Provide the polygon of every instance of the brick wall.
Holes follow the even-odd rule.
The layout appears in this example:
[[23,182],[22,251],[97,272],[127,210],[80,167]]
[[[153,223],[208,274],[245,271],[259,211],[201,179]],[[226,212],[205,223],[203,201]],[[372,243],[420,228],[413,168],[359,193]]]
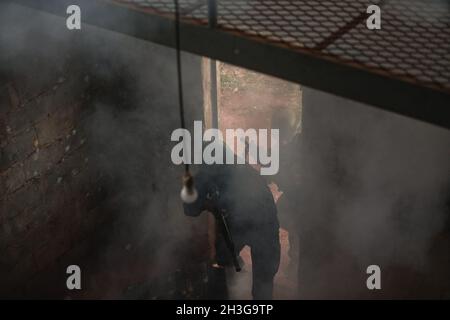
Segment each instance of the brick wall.
[[[178,170],[170,162],[169,142],[170,132],[180,124],[176,107],[176,76],[173,51],[110,32],[87,27],[80,33],[64,31],[65,20],[12,5],[1,12],[9,12],[1,18],[0,30],[8,30],[14,37],[0,34],[0,45],[7,49],[0,53],[0,211],[0,297],[63,297],[68,294],[65,288],[65,268],[70,264],[78,264],[91,270],[98,269],[91,261],[100,261],[113,239],[122,246],[121,238],[129,249],[131,240],[141,241],[141,247],[147,252],[153,252],[152,245],[158,240],[182,233],[161,208],[170,208],[170,191],[177,198],[179,185]],[[201,101],[200,58],[191,56],[183,58],[187,84],[191,88],[186,93],[186,107],[192,117],[188,121],[201,117]],[[85,296],[100,298],[107,288],[97,286],[97,293],[89,292]],[[140,230],[144,218],[150,220],[151,230]],[[115,268],[102,260],[100,264],[110,272]],[[159,177],[164,170],[168,172],[164,180]],[[164,219],[166,227],[157,227]],[[83,286],[94,285],[83,280]]]
[[2,277],[1,293],[5,294],[27,282],[26,280],[54,265],[58,258],[75,247],[78,239],[91,231],[100,215],[96,211],[100,204],[101,186],[97,174],[90,165],[87,149],[88,139],[83,123],[84,111],[89,106],[88,98],[83,95],[89,84],[77,73],[71,73],[68,69],[54,70],[61,66],[56,66],[52,69],[42,57],[36,57],[30,61],[22,61],[29,69],[46,75],[36,83],[33,74],[18,72],[3,74],[0,90],[0,106],[1,158],[0,162],[1,192],[1,205],[0,262]]

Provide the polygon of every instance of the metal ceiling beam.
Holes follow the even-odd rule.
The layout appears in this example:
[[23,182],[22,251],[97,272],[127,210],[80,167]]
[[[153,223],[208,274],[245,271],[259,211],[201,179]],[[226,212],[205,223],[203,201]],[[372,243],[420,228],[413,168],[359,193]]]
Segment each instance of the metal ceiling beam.
[[[220,30],[193,23],[181,23],[181,46],[182,50],[239,66],[288,80],[302,85],[361,102],[389,111],[444,127],[450,129],[450,93],[434,88],[422,86],[374,72],[349,64],[344,64],[331,58],[322,57],[307,50],[293,50],[286,47],[276,46],[255,38],[247,37],[237,33]],[[152,13],[140,11],[106,1],[84,0],[49,0],[45,1],[27,0],[8,0],[11,2],[20,4],[60,16],[66,17],[66,8],[73,3],[82,7],[82,22],[169,47],[175,47],[174,26],[173,18]]]

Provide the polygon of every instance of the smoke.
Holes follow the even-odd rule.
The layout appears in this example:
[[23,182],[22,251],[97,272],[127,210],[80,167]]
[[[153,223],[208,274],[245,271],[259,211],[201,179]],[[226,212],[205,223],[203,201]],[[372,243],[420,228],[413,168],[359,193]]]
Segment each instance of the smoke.
[[[114,224],[98,225],[93,229],[98,233],[106,233],[106,241],[91,248],[96,258],[96,266],[91,268],[102,275],[94,279],[88,286],[99,286],[96,298],[107,297],[121,298],[127,286],[147,286],[151,289],[139,298],[173,297],[180,283],[173,283],[173,274],[186,265],[200,263],[187,260],[193,253],[189,244],[195,247],[198,243],[190,241],[193,233],[202,233],[200,219],[193,220],[184,216],[179,197],[182,169],[173,165],[170,159],[170,134],[180,124],[177,95],[175,51],[170,49],[83,24],[81,31],[68,31],[65,25],[65,19],[12,4],[2,5],[0,35],[2,73],[9,75],[25,75],[30,78],[30,83],[43,86],[42,93],[48,89],[41,82],[50,77],[45,72],[55,72],[55,80],[62,76],[72,79],[76,89],[56,103],[63,105],[73,100],[84,104],[82,113],[75,115],[77,130],[85,135],[90,179],[101,176],[96,187],[104,187],[107,191],[106,201],[103,205],[105,213]],[[200,58],[189,54],[182,54],[184,76],[185,102],[188,124],[202,112],[202,103],[200,68]],[[102,276],[116,272],[116,278],[112,277],[108,279],[111,283],[99,283]],[[45,65],[28,63],[30,61],[44,61]],[[136,298],[136,292],[127,292],[128,296]],[[180,249],[182,245],[188,249],[185,253]]]
[[[441,267],[430,253],[437,237],[444,231],[448,222],[448,210],[450,167],[450,131],[441,128],[308,88],[303,89],[303,129],[300,151],[292,149],[290,157],[300,156],[299,203],[298,218],[300,234],[300,283],[304,283],[302,290],[304,296],[340,297],[365,291],[364,273],[368,265],[377,264],[388,274],[395,268],[403,268],[405,278],[409,273],[421,275],[416,278],[412,277],[408,287],[396,287],[401,296],[411,294],[410,289],[426,283]],[[391,278],[392,286],[398,285],[400,280]],[[437,253],[443,258],[448,252]],[[328,287],[329,292],[318,292]],[[437,296],[441,293],[434,290],[433,294]],[[313,280],[308,279],[309,274]]]
[[[436,260],[431,254],[435,239],[445,230],[448,219],[446,204],[448,200],[450,168],[450,134],[447,130],[327,94],[304,88],[302,131],[300,138],[280,155],[282,179],[280,186],[286,190],[284,197],[295,205],[290,217],[298,219],[297,231],[300,238],[300,289],[304,297],[342,297],[365,290],[365,269],[370,264],[379,264],[384,271],[397,266],[418,274],[409,287],[417,288],[418,277],[425,275],[425,284],[436,269]],[[168,291],[173,290],[171,273],[182,263],[192,263],[193,252],[184,252],[178,249],[200,231],[202,222],[183,217],[179,196],[181,168],[172,166],[170,158],[170,134],[178,125],[175,55],[172,50],[86,25],[79,31],[67,31],[64,19],[14,5],[3,5],[0,15],[0,61],[3,74],[28,74],[34,84],[40,84],[46,70],[55,71],[55,81],[64,73],[78,80],[90,102],[86,113],[80,116],[80,121],[86,132],[90,165],[94,171],[100,172],[109,191],[107,209],[115,218],[114,228],[108,231],[108,242],[99,259],[105,270],[112,270],[121,255],[117,248],[148,252],[147,260],[154,270],[148,270],[148,280],[163,283],[150,293],[151,297],[157,296],[174,297]],[[183,54],[184,79],[187,109],[201,111],[201,82],[197,74],[200,64],[197,57]],[[131,274],[137,269],[135,261],[125,259],[126,273]],[[47,64],[36,66],[22,61],[33,61],[38,57]],[[200,118],[193,111],[186,122]],[[297,192],[288,194],[288,188],[294,184]],[[408,289],[404,286],[399,288],[403,296]]]
[[[175,292],[179,290],[191,291],[193,284],[183,284],[176,274],[184,272],[197,263],[192,248],[198,243],[190,241],[194,233],[198,233],[201,240],[200,220],[193,221],[184,216],[179,197],[182,169],[173,165],[170,159],[170,134],[180,123],[177,98],[175,51],[122,36],[112,35],[105,40],[98,37],[87,38],[82,48],[93,48],[87,52],[88,61],[99,61],[92,75],[94,83],[101,83],[103,88],[97,88],[92,92],[95,112],[89,117],[92,153],[96,163],[103,172],[111,177],[109,185],[116,189],[109,201],[109,206],[119,211],[118,221],[125,247],[126,242],[132,243],[137,255],[148,252],[147,261],[143,264],[150,268],[148,278],[136,278],[138,283],[144,281],[151,287],[146,298],[173,298],[178,294],[188,296],[189,292]],[[200,58],[190,55],[183,55],[185,102],[187,113],[193,110],[186,121],[191,121],[196,111],[201,113],[201,103]],[[111,256],[115,257],[116,240],[112,234]],[[105,44],[105,50],[99,49],[99,40]]]

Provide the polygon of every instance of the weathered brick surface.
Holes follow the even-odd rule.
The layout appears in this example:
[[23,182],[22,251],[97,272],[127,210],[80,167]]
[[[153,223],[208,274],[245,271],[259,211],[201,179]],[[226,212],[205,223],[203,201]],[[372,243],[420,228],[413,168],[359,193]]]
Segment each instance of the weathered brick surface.
[[[178,112],[169,112],[176,104],[175,66],[167,48],[155,46],[123,36],[95,29],[80,33],[55,32],[55,18],[43,16],[43,21],[26,23],[45,27],[32,29],[31,35],[22,39],[23,45],[17,54],[10,49],[0,52],[0,297],[60,297],[67,294],[65,287],[65,269],[69,263],[84,264],[83,256],[91,249],[97,258],[109,244],[105,240],[101,248],[96,239],[124,238],[127,243],[119,245],[126,247],[134,230],[158,230],[155,220],[142,226],[143,217],[150,215],[168,216],[166,212],[156,213],[145,210],[151,200],[147,195],[136,195],[136,191],[143,188],[160,195],[166,190],[167,181],[179,181],[168,174],[166,181],[151,181],[170,165],[167,141],[170,135],[167,128],[176,128],[179,124]],[[200,93],[189,89],[186,94],[186,108],[195,108],[201,115]],[[199,82],[191,79],[190,63],[185,63],[185,85]],[[108,118],[98,117],[103,105],[108,105]],[[150,243],[164,231],[146,233]],[[167,197],[148,194],[157,201],[168,201]],[[119,224],[113,218],[121,209],[123,213]],[[22,24],[9,23],[8,28],[22,29]],[[111,123],[117,128],[117,133],[110,129]],[[158,203],[153,210],[160,210]],[[95,112],[98,118],[91,119]],[[136,126],[141,128],[136,134]]]
[[[21,163],[16,163],[6,171],[2,173],[2,179],[5,183],[6,195],[10,194],[10,193],[14,192],[23,186],[25,182],[25,175],[23,171],[23,164]],[[5,196],[5,194],[2,195]]]
[[[83,121],[86,116],[86,108],[91,107],[85,90],[88,84],[79,73],[48,64],[43,58],[36,57],[28,61],[21,61],[23,70],[2,74],[4,82],[0,84],[0,250],[0,297],[22,296],[27,286],[32,286],[29,279],[40,279],[40,274],[45,274],[55,266],[63,255],[72,250],[79,252],[77,243],[92,232],[100,218],[98,209],[102,199],[95,168],[88,168],[89,158],[87,151],[87,136]],[[26,70],[34,70],[31,74]]]

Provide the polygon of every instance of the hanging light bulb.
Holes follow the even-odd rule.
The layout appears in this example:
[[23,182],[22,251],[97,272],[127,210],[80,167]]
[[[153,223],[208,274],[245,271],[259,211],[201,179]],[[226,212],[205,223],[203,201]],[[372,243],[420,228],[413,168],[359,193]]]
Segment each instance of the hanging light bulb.
[[185,203],[190,204],[196,201],[198,197],[198,194],[196,188],[194,187],[194,183],[193,178],[189,172],[186,172],[184,176],[183,177],[183,187],[180,193],[181,200]]

